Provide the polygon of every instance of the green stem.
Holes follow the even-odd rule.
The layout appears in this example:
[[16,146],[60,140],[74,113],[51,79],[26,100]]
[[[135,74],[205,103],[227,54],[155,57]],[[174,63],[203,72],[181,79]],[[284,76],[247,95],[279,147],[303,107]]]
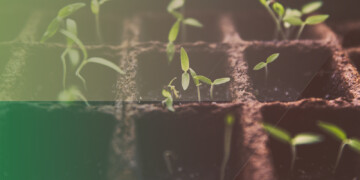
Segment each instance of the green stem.
[[85,89],[87,89],[86,84],[86,80],[82,77],[80,73],[83,68],[88,62],[87,60],[83,60],[79,67],[76,71],[76,76],[81,80],[83,84]]
[[346,145],[346,143],[342,142],[341,147],[340,145],[339,150],[337,158],[334,169],[333,170],[334,175],[335,173],[337,168],[340,162],[343,152],[344,149]]
[[212,101],[213,99],[213,89],[214,85],[212,84],[211,83],[210,92],[210,97]]
[[290,172],[293,173],[294,171],[296,156],[297,156],[296,153],[296,146],[295,145],[291,145],[292,154],[292,158],[291,163]]
[[225,178],[226,166],[228,162],[230,156],[231,148],[231,141],[232,135],[233,125],[226,125],[225,131],[224,142],[224,157],[222,162],[220,176],[220,180],[224,180]]
[[99,13],[97,14],[95,14],[95,20],[96,28],[96,32],[99,42],[102,43],[103,41],[101,33],[100,22]]
[[[267,10],[273,19],[276,25],[277,32],[280,33],[283,39],[286,40],[286,36],[283,31],[281,27],[281,23],[280,21],[276,16],[269,6],[265,6]],[[275,39],[276,41],[276,37],[274,37]]]
[[63,87],[65,91],[66,88],[66,76],[67,72],[66,61],[66,56],[68,53],[69,48],[65,48],[67,49],[62,53],[61,58],[63,66]]
[[306,25],[307,24],[303,23],[300,28],[296,37],[297,41],[299,39]]
[[201,102],[200,87],[199,84],[197,87],[198,101],[199,102]]

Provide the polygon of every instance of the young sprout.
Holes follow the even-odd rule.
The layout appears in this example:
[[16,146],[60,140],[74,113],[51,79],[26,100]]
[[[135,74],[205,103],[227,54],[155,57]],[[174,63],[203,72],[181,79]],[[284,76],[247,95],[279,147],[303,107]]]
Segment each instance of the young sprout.
[[168,85],[168,87],[173,94],[174,94],[175,98],[179,99],[180,98],[179,93],[179,91],[177,91],[175,85],[172,85],[173,81],[175,81],[177,78],[176,77],[172,79]]
[[189,68],[190,73],[192,77],[194,83],[197,89],[198,98],[198,102],[201,102],[201,98],[200,89],[201,84],[200,82],[196,77],[197,75],[195,71],[191,68]]
[[100,57],[94,57],[88,58],[88,54],[86,49],[84,45],[81,41],[76,35],[69,31],[65,30],[60,30],[61,33],[65,36],[70,39],[76,44],[77,44],[80,49],[81,50],[83,55],[83,59],[76,71],[76,76],[83,82],[85,89],[86,87],[86,80],[82,76],[80,73],[81,71],[84,67],[86,65],[89,63],[94,63],[99,64],[105,66],[114,70],[120,74],[125,74],[118,66],[110,61]]
[[230,158],[231,146],[232,136],[233,126],[235,122],[235,118],[233,115],[229,114],[228,114],[225,119],[225,127],[224,144],[224,155],[221,167],[220,178],[220,180],[224,180],[225,178],[226,167],[229,159]]
[[80,100],[84,102],[87,106],[90,106],[87,99],[86,98],[77,87],[73,86],[72,86],[69,88],[64,90],[59,94],[58,99],[61,102],[65,105],[69,105],[71,103],[75,101],[79,101]]
[[167,8],[167,11],[175,17],[176,21],[171,28],[168,37],[167,52],[168,60],[170,63],[173,59],[175,51],[175,47],[174,43],[176,40],[178,36],[180,30],[180,26],[188,25],[190,26],[197,27],[199,28],[204,26],[197,20],[193,18],[185,18],[184,14],[181,13],[177,11],[179,9],[185,6],[185,0],[172,0],[169,4]]
[[219,85],[224,84],[230,81],[230,78],[226,77],[224,78],[220,78],[213,81],[212,81],[208,78],[204,76],[200,75],[196,75],[198,76],[195,76],[195,78],[202,82],[211,86],[210,89],[210,96],[212,100],[213,98],[213,89],[215,85]]
[[290,145],[292,154],[292,158],[291,162],[290,171],[293,172],[296,158],[297,154],[296,153],[296,146],[301,145],[318,143],[322,141],[322,137],[318,135],[310,133],[302,133],[297,135],[293,137],[291,137],[290,133],[282,129],[276,127],[272,125],[264,123],[263,125],[265,130],[273,137],[278,140],[284,143],[286,143]]
[[270,0],[260,0],[260,2],[266,9],[274,21],[276,25],[276,29],[274,39],[277,39],[279,32],[283,39],[286,39],[285,33],[283,32],[281,24],[282,19],[285,11],[283,5],[278,2],[273,3],[272,9],[270,6],[272,3],[272,1]]
[[165,107],[166,106],[167,109],[172,112],[175,112],[175,109],[173,107],[173,99],[172,95],[168,90],[164,89],[162,90],[162,94],[166,99],[162,101],[162,103]]
[[297,34],[296,39],[299,39],[306,25],[315,25],[323,22],[330,17],[328,16],[330,15],[312,15],[314,16],[307,17],[305,21],[303,21],[300,17],[292,16],[291,16],[284,18],[284,21],[294,26],[300,26],[300,28]]
[[101,5],[102,5],[106,2],[111,1],[109,0],[92,0],[91,3],[91,9],[92,13],[96,16],[95,17],[96,33],[99,41],[102,42],[103,39],[102,38],[101,30],[100,25],[100,9]]
[[271,55],[270,55],[265,62],[261,62],[256,65],[253,69],[254,70],[260,70],[264,68],[265,70],[265,74],[267,80],[268,74],[268,64],[272,63],[273,62],[277,59],[278,59],[278,58],[280,54],[279,53],[275,53]]
[[189,71],[190,67],[189,62],[189,58],[187,53],[184,48],[181,48],[181,54],[180,52],[181,60],[181,67],[183,71],[182,78],[182,84],[183,90],[187,90],[188,87],[190,82],[190,75],[188,71]]
[[353,138],[348,138],[347,135],[344,130],[333,124],[319,121],[318,124],[319,127],[323,130],[331,135],[338,140],[342,141],[341,142],[334,169],[333,168],[333,173],[335,173],[338,166],[340,162],[341,157],[343,153],[343,151],[346,145],[348,145],[354,150],[360,153],[360,140]]
[[48,26],[46,31],[43,35],[41,41],[43,43],[47,40],[55,35],[59,30],[65,19],[80,9],[86,5],[87,4],[81,3],[75,3],[66,6],[59,10],[58,14],[57,15]]

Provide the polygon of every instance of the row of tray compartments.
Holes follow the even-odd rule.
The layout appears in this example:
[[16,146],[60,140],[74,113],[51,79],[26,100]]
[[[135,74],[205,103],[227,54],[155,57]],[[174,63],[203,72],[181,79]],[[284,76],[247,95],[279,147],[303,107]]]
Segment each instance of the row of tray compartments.
[[[157,179],[159,174],[169,174],[162,153],[170,151],[178,157],[179,161],[173,160],[174,170],[178,166],[191,173],[199,171],[203,177],[217,177],[223,156],[225,124],[224,119],[227,114],[231,114],[235,116],[236,121],[232,135],[230,159],[227,170],[227,179],[239,179],[254,180],[258,179],[271,180],[277,179],[280,174],[286,174],[290,171],[285,164],[289,163],[290,151],[285,144],[279,144],[269,138],[262,128],[262,122],[272,123],[288,130],[293,135],[304,132],[312,132],[324,135],[326,140],[322,144],[299,148],[299,156],[303,161],[317,164],[320,157],[326,156],[326,165],[333,164],[332,157],[336,157],[338,142],[331,137],[323,133],[316,125],[319,120],[337,124],[345,130],[350,137],[360,138],[359,132],[357,128],[360,123],[358,119],[360,115],[359,107],[355,107],[344,101],[303,100],[295,103],[249,104],[207,104],[199,105],[195,103],[177,107],[177,111],[172,113],[152,105],[142,104],[144,105],[122,103],[119,113],[120,121],[118,121],[112,142],[112,149],[110,157],[109,174],[110,179],[118,179],[124,177],[138,176],[149,179]],[[360,165],[358,155],[347,150],[344,159],[340,165],[339,173],[347,173],[351,177],[359,176],[358,169]],[[283,155],[288,154],[288,159]],[[279,164],[285,165],[281,168]]]

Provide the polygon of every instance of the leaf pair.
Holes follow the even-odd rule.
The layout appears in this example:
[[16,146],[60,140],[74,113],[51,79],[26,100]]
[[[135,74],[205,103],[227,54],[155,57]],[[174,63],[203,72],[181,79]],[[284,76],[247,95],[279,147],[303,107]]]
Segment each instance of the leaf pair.
[[180,55],[181,63],[181,67],[183,71],[182,78],[182,84],[183,90],[187,90],[189,86],[190,82],[190,75],[188,71],[189,71],[190,67],[189,58],[187,53],[183,47],[182,46]]
[[227,77],[223,78],[216,79],[213,81],[212,81],[208,78],[204,76],[200,75],[196,75],[198,76],[195,76],[195,80],[196,79],[206,84],[210,85],[210,96],[212,100],[213,98],[213,90],[215,85],[219,85],[224,84],[230,81],[230,78]]
[[277,59],[278,59],[279,55],[280,55],[279,53],[275,53],[275,54],[270,55],[265,62],[261,62],[256,65],[253,69],[254,70],[259,70],[264,68],[268,66],[267,65],[273,62]]
[[302,17],[292,16],[286,17],[285,16],[284,21],[294,26],[311,25],[315,25],[323,22],[330,17],[328,16],[330,15],[314,15],[309,17],[304,21],[300,18]]
[[47,28],[47,29],[43,35],[41,41],[42,43],[54,36],[59,30],[60,28],[60,26],[64,19],[68,17],[86,5],[85,3],[75,3],[66,6],[59,10],[57,17],[52,20],[52,21]]

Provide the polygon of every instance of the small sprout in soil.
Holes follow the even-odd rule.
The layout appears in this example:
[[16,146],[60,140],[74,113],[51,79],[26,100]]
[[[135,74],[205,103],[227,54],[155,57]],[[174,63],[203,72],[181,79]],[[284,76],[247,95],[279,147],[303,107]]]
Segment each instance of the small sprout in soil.
[[177,78],[176,77],[172,79],[168,85],[168,87],[173,95],[175,96],[175,98],[179,99],[180,98],[179,91],[177,91],[175,85],[172,85],[173,81],[175,81]]
[[172,112],[175,112],[175,109],[173,107],[173,99],[172,95],[168,90],[164,89],[162,90],[162,94],[166,99],[162,101],[162,103],[165,107],[166,106],[167,109]]
[[110,61],[100,57],[94,57],[88,58],[88,54],[86,49],[84,45],[81,41],[76,35],[69,31],[65,30],[60,30],[61,33],[65,36],[70,39],[76,44],[78,45],[83,54],[83,59],[76,71],[76,76],[83,82],[85,89],[86,87],[86,81],[82,76],[80,73],[81,71],[84,67],[86,65],[89,63],[94,63],[99,64],[105,66],[114,70],[120,74],[125,74],[118,66]]
[[342,141],[341,142],[341,146],[340,144],[338,155],[336,161],[335,166],[333,170],[333,173],[335,173],[338,166],[340,162],[341,157],[343,153],[343,151],[346,145],[348,145],[354,150],[360,153],[360,140],[353,138],[348,138],[347,135],[344,130],[333,124],[319,121],[318,124],[319,127],[323,130],[331,135],[338,140]]
[[59,94],[58,99],[61,103],[67,106],[74,102],[75,101],[82,101],[88,106],[90,106],[87,99],[86,98],[77,87],[73,86],[72,86],[69,88],[64,90]]
[[291,137],[290,133],[282,129],[276,127],[272,125],[264,123],[263,125],[265,130],[273,137],[278,140],[285,143],[289,144],[291,148],[292,156],[290,171],[293,172],[296,158],[296,146],[301,145],[309,144],[313,144],[321,142],[323,138],[319,135],[314,134],[310,133],[302,133],[297,135],[293,137]]
[[187,53],[184,48],[181,48],[181,55],[180,53],[181,59],[181,67],[183,71],[182,78],[182,86],[184,90],[187,90],[188,86],[189,88],[190,79],[190,75],[188,71],[189,71],[190,67],[189,62],[189,58]]
[[268,74],[268,64],[269,64],[275,61],[280,55],[279,53],[273,53],[275,54],[270,55],[265,62],[261,62],[256,65],[253,69],[254,70],[260,70],[264,68],[265,70],[265,75],[267,80]]
[[168,60],[170,63],[173,59],[175,51],[175,47],[174,43],[176,40],[178,36],[180,29],[180,27],[185,27],[183,26],[187,25],[200,28],[204,26],[197,20],[193,18],[185,18],[183,13],[178,12],[177,10],[181,8],[184,8],[185,2],[185,0],[172,0],[169,4],[166,10],[176,18],[176,21],[171,28],[168,37],[167,52]]
[[68,5],[59,10],[57,17],[54,18],[47,28],[46,32],[43,35],[41,41],[43,43],[56,34],[59,30],[65,19],[80,9],[86,5],[85,3],[75,3]]
[[220,178],[220,180],[224,180],[225,178],[226,167],[229,159],[230,158],[231,146],[232,136],[233,126],[235,122],[235,118],[233,115],[229,114],[228,114],[225,119],[225,126],[224,143],[224,155],[221,167]]
[[195,78],[202,82],[211,86],[210,89],[210,96],[212,100],[213,98],[213,89],[215,85],[219,85],[224,84],[230,81],[230,78],[226,77],[224,78],[220,78],[213,81],[212,81],[208,78],[204,76],[200,75],[197,75]]
[[[278,37],[279,33],[284,40],[289,39],[295,26],[299,26],[300,27],[297,34],[296,39],[299,39],[306,25],[313,25],[321,23],[328,19],[329,15],[321,15],[308,16],[308,15],[315,12],[322,7],[323,3],[322,1],[317,1],[306,4],[302,7],[301,11],[296,9],[287,8],[285,9],[283,5],[278,2],[274,2],[271,0],[260,0],[260,2],[267,10],[276,24],[276,28],[274,36],[275,41]],[[303,16],[307,16],[305,21],[302,20]]]
[[106,2],[111,1],[109,0],[92,0],[91,3],[91,10],[94,15],[95,15],[95,19],[96,33],[99,41],[102,42],[103,39],[102,38],[101,30],[100,25],[100,9],[101,5],[102,5]]
[[200,89],[201,84],[200,82],[196,77],[197,75],[195,71],[191,68],[189,70],[192,77],[194,83],[197,89],[198,98],[198,102],[201,102],[201,98]]

